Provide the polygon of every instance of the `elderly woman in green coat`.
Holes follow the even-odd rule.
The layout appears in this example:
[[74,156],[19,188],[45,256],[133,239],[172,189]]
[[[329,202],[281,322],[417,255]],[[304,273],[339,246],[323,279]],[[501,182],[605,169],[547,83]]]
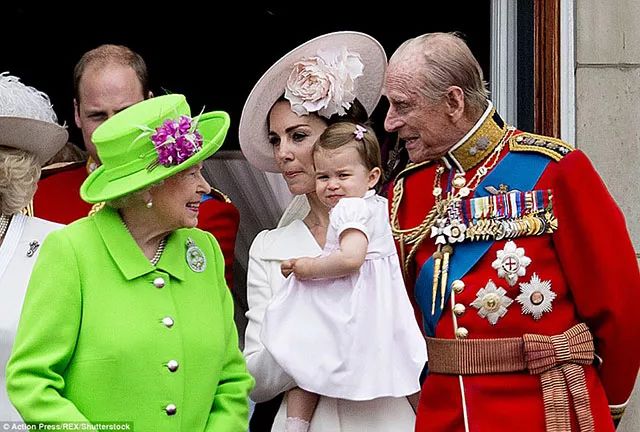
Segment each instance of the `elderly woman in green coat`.
[[100,126],[92,137],[103,163],[82,185],[81,196],[90,203],[107,202],[100,211],[49,235],[43,244],[29,284],[14,348],[7,368],[9,397],[27,423],[128,423],[136,432],[183,431],[247,431],[248,393],[254,384],[237,345],[238,339],[233,319],[233,301],[224,279],[224,260],[216,239],[196,227],[200,198],[211,189],[201,174],[202,162],[221,146],[229,126],[229,116],[223,112],[207,112],[193,118],[183,95],[168,95],[147,100],[127,108]]

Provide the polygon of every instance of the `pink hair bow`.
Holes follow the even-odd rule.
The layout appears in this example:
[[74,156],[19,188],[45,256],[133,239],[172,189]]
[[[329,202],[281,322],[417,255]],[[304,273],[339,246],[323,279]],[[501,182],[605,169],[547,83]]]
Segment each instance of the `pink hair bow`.
[[364,133],[368,132],[366,131],[368,130],[364,127],[360,125],[356,125],[356,130],[354,131],[355,139],[358,140],[362,140],[364,136]]

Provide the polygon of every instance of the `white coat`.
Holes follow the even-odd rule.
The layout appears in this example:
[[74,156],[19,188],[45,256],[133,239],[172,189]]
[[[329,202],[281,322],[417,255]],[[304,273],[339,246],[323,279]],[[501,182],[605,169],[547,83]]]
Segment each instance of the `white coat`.
[[[47,234],[53,230],[63,227],[62,225],[37,218],[18,214],[13,216],[4,239],[0,248],[0,421],[18,421],[22,419],[10,403],[6,391],[5,368],[13,346],[19,319],[26,290],[33,266],[38,255],[39,248]],[[29,257],[27,253],[32,249],[33,253]]]

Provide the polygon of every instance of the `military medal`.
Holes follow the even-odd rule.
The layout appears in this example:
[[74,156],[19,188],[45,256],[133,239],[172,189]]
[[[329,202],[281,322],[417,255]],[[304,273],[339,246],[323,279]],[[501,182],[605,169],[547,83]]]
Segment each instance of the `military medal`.
[[478,310],[478,315],[483,318],[487,319],[491,325],[495,325],[499,319],[507,313],[508,309],[507,309],[514,301],[506,295],[506,290],[501,287],[497,287],[493,281],[489,280],[484,288],[481,288],[476,295],[476,299],[470,304]]
[[533,273],[530,282],[520,283],[520,288],[521,294],[517,296],[516,300],[522,305],[522,313],[532,315],[535,320],[539,320],[543,313],[551,312],[552,308],[552,302],[557,297],[556,293],[551,290],[551,281],[546,280],[542,281],[536,273]]
[[197,246],[193,240],[189,237],[186,242],[187,251],[186,252],[186,260],[188,264],[192,271],[197,272],[203,272],[206,268],[206,257],[201,249]]
[[497,259],[492,262],[492,267],[497,270],[498,277],[503,278],[507,281],[510,286],[514,286],[518,279],[526,274],[526,267],[531,263],[531,259],[525,255],[524,248],[518,248],[514,241],[507,241],[507,242],[502,250],[497,251]]

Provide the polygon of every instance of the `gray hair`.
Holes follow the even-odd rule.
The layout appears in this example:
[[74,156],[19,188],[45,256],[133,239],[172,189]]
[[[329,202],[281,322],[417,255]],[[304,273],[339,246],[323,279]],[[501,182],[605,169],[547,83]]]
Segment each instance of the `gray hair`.
[[33,197],[41,171],[41,166],[37,156],[30,152],[24,150],[0,146],[0,213],[7,215],[11,215],[19,212],[29,204]]
[[414,72],[419,76],[422,85],[416,90],[430,101],[439,101],[444,97],[451,86],[458,86],[463,90],[465,99],[465,112],[471,115],[481,115],[486,108],[489,94],[482,70],[478,62],[463,39],[456,33],[427,33],[404,42],[392,55],[389,62],[390,66],[408,58],[417,59],[419,65]]

